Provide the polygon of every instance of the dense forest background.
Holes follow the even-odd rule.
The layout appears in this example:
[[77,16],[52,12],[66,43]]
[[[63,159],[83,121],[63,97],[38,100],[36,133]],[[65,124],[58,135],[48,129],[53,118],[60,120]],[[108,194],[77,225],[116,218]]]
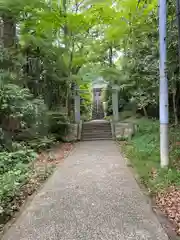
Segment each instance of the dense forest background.
[[[174,182],[179,183],[179,151],[177,146],[179,141],[178,125],[180,117],[180,73],[178,49],[178,28],[176,12],[176,0],[167,0],[168,16],[167,29],[168,55],[167,70],[169,85],[169,106],[170,120],[172,125],[170,129],[170,146],[173,171],[158,175],[159,155],[159,134],[158,123],[149,119],[158,119],[159,113],[159,52],[158,5],[157,0],[106,0],[102,1],[88,0],[52,0],[48,1],[42,0],[0,0],[0,151],[0,218],[1,222],[6,222],[12,214],[14,206],[12,202],[22,187],[29,178],[32,168],[29,167],[36,158],[39,150],[49,147],[57,141],[62,141],[68,130],[68,123],[74,122],[74,94],[77,89],[89,90],[81,93],[81,115],[84,120],[89,120],[91,113],[91,83],[101,76],[108,84],[108,89],[103,92],[103,102],[108,101],[108,115],[112,114],[111,88],[114,83],[120,87],[119,98],[119,110],[123,121],[122,113],[126,112],[125,117],[140,114],[145,117],[140,123],[140,129],[133,143],[134,148],[130,147],[127,152],[133,158],[141,176],[151,190],[160,186],[166,186]],[[149,177],[155,165],[155,173],[156,179]]]

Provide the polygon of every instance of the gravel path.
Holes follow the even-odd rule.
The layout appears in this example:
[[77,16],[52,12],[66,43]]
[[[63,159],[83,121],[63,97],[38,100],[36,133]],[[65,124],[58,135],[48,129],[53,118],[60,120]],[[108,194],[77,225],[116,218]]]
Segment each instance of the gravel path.
[[53,175],[47,182],[42,190],[38,193],[30,204],[14,224],[5,235],[3,240],[100,240],[168,240],[168,238],[150,207],[122,157],[116,144],[112,141],[96,141],[92,142],[82,142],[78,143],[72,152],[59,167]]

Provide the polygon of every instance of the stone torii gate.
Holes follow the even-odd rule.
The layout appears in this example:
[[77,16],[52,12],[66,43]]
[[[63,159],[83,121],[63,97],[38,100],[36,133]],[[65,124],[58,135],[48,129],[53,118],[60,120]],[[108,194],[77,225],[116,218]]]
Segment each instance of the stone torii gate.
[[113,120],[114,122],[118,122],[119,120],[119,95],[118,97],[119,93],[119,86],[115,85],[113,85],[112,88],[112,100],[113,116]]
[[75,123],[79,123],[81,119],[80,112],[80,93],[79,95],[80,89],[75,89],[74,96],[74,107],[75,117],[74,121],[75,119]]
[[80,89],[76,88],[74,91],[74,111],[75,115],[74,113],[75,120],[74,118],[75,123],[80,123],[81,118],[80,109],[80,92],[87,93],[85,92],[89,93],[89,92],[88,90]]
[[[113,85],[112,88],[112,100],[113,116],[113,120],[114,122],[118,122],[119,120],[119,106],[118,102],[119,86],[115,85]],[[81,119],[80,110],[80,93],[81,91],[85,92],[85,91],[89,92],[86,90],[78,89],[76,88],[74,92],[74,104],[75,120],[74,118],[75,122],[75,123],[79,123]]]

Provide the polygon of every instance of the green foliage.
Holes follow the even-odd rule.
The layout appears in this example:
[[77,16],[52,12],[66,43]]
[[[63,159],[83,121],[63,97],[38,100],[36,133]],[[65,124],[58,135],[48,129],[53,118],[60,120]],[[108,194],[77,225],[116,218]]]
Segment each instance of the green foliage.
[[[179,153],[174,149],[170,152],[171,160],[171,165],[169,169],[161,169],[159,164],[160,160],[159,152],[160,150],[159,135],[159,123],[155,120],[148,120],[144,118],[134,120],[139,126],[138,131],[129,144],[122,146],[127,156],[138,173],[139,176],[142,183],[146,185],[151,193],[154,193],[164,189],[172,185],[180,185],[180,173],[177,168],[176,163],[174,166],[174,160],[179,157]],[[175,131],[177,134],[177,129],[172,128],[170,132],[170,140],[173,140],[173,146],[175,143],[173,138]]]
[[0,155],[0,175],[4,174],[4,173],[12,170],[19,164],[24,164],[26,165],[34,159],[36,158],[36,153],[31,150],[18,150],[20,151],[10,152],[1,152]]
[[0,114],[1,122],[0,120],[1,132],[1,146],[10,150],[11,149],[12,141],[13,139],[20,140],[27,140],[31,138],[35,137],[39,135],[43,136],[43,135],[47,134],[48,130],[47,121],[47,113],[46,115],[47,108],[44,103],[42,99],[35,99],[28,89],[19,86],[14,84],[1,84],[0,91]]
[[57,140],[62,140],[64,136],[66,136],[69,130],[68,125],[68,121],[67,116],[59,112],[54,112],[50,111],[49,113],[48,111],[49,125],[49,132],[54,135]]
[[2,175],[0,175],[0,181],[1,185],[0,192],[0,205],[3,210],[2,214],[5,210],[7,214],[7,210],[6,209],[8,204],[17,194],[18,196],[18,192],[22,185],[27,181],[29,173],[27,170],[27,165],[20,165],[20,164],[17,166],[12,170]]
[[10,153],[5,151],[0,153],[0,211],[0,218],[4,216],[4,211],[6,216],[7,215],[12,211],[9,204],[13,199],[14,197],[18,195],[20,188],[25,184],[32,169],[33,163],[37,156],[35,152],[31,150],[24,148],[23,149],[21,145],[21,149]]
[[108,88],[103,89],[101,97],[101,100],[104,102],[106,102],[106,112],[108,115],[112,114],[112,110],[113,112],[112,107],[112,90],[109,84],[107,87]]
[[23,89],[20,87],[14,84],[3,84],[1,85],[0,94],[0,102],[1,112],[2,116],[11,115],[15,117],[22,117],[24,109],[26,111],[25,107],[26,101],[27,100],[28,100],[32,97],[30,94],[28,89]]
[[87,120],[91,119],[92,105],[92,96],[91,85],[89,83],[85,83],[80,85],[80,112],[83,120]]
[[39,99],[33,99],[33,96],[28,89],[19,87],[18,85],[12,84],[3,84],[5,85],[1,85],[0,92],[1,97],[0,98],[0,109],[1,119],[10,117],[14,119],[16,119],[20,122],[20,126],[18,127],[28,127],[35,122],[38,126],[41,122],[37,122],[43,117],[41,116],[46,110],[46,108],[43,102]]
[[47,135],[49,136],[44,136],[36,138],[31,139],[33,140],[28,141],[28,146],[34,150],[38,152],[48,149],[53,146],[56,141],[56,139],[54,135],[50,136],[52,135]]
[[[13,195],[19,187],[19,183],[25,182],[19,178],[26,179],[26,172],[24,167],[27,163],[28,159],[19,153],[19,146],[22,151],[27,146],[37,150],[50,146],[54,139],[61,140],[68,131],[68,121],[73,118],[73,103],[72,98],[74,89],[77,85],[81,88],[90,90],[90,84],[100,77],[108,82],[109,88],[103,95],[102,100],[108,104],[108,114],[112,113],[112,96],[111,88],[113,84],[117,84],[120,90],[119,95],[119,111],[134,113],[138,110],[143,111],[144,115],[149,115],[148,108],[158,109],[159,82],[158,65],[159,54],[158,37],[158,22],[157,13],[158,7],[157,0],[145,1],[134,0],[74,1],[63,1],[13,0],[0,0],[0,49],[1,53],[0,88],[0,140],[1,150],[4,155],[2,161],[4,172],[1,179],[3,187],[8,182],[7,189],[11,189]],[[146,183],[151,184],[149,176],[151,167],[159,165],[159,144],[157,123],[151,121],[146,124],[141,123],[139,132],[133,140],[132,146],[128,146],[128,151],[134,158],[134,162]],[[175,1],[168,1],[168,67],[170,110],[177,122],[180,103],[179,98],[180,94],[179,79],[179,66],[177,54],[178,44],[175,7]],[[91,109],[91,95],[90,91],[86,94],[81,92],[81,113],[89,120]],[[174,181],[172,176],[175,170],[163,173],[157,168],[158,176],[155,181],[165,182],[165,176]],[[61,113],[61,108],[65,109],[66,115]],[[5,200],[9,193],[4,191]],[[13,181],[18,183],[13,189]],[[11,155],[15,154],[14,164]],[[122,119],[127,117],[121,113]],[[17,145],[21,142],[21,146]]]

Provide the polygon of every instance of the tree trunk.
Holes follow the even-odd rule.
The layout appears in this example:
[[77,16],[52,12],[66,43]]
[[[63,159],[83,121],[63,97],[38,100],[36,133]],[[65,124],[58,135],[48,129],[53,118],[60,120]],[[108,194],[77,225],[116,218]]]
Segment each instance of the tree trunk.
[[[1,43],[2,51],[0,52],[4,52],[3,49],[9,49],[15,46],[16,32],[16,24],[13,18],[6,15],[7,16],[3,16],[2,19],[1,27],[3,26],[3,29],[1,28],[1,35],[2,33],[1,39]],[[11,58],[4,57],[2,62],[1,64],[1,68],[5,70],[11,69],[13,65],[12,62]]]
[[174,124],[177,125],[178,123],[177,109],[176,98],[176,89],[173,89],[173,105],[174,119]]
[[3,21],[0,17],[0,48],[4,47],[3,46],[3,42],[4,28],[3,30],[4,26]]
[[3,19],[3,26],[4,24],[3,31],[3,45],[5,48],[9,48],[15,46],[16,38],[16,25],[15,21],[12,17],[4,16]]
[[67,87],[66,100],[66,112],[68,117],[70,117],[70,110],[71,112],[70,107],[70,90],[68,86]]
[[113,51],[112,46],[109,46],[109,66],[112,67],[113,63]]
[[72,107],[71,98],[69,94],[68,99],[68,117],[71,117],[71,113]]
[[180,0],[176,0],[176,12],[177,18],[178,32],[178,51],[179,55],[178,53],[179,59],[179,68],[180,66]]
[[146,107],[143,106],[142,108],[144,113],[144,116],[148,118],[148,114],[147,113]]

